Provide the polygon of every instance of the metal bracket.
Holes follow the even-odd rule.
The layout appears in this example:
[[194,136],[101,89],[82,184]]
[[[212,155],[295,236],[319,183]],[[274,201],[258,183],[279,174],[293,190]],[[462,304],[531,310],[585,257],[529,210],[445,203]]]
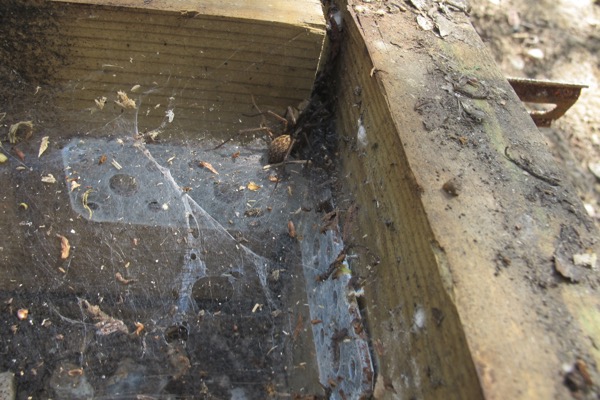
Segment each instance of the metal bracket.
[[508,78],[508,81],[522,102],[555,104],[555,108],[545,111],[530,111],[530,115],[538,127],[549,127],[553,121],[561,117],[577,100],[580,94],[582,88],[587,88],[587,85],[575,84],[540,80],[517,78]]

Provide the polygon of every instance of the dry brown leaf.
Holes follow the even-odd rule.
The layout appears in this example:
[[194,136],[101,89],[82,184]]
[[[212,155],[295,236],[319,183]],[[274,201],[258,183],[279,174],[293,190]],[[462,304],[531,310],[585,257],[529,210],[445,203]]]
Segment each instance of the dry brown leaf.
[[289,220],[288,223],[288,233],[291,238],[296,238],[296,232],[295,227],[293,221]]
[[70,245],[68,240],[65,236],[58,234],[56,236],[61,239],[61,259],[67,259],[69,256],[70,249]]
[[98,165],[101,165],[105,163],[107,159],[107,156],[104,154],[99,157]]
[[41,141],[40,148],[39,146],[38,158],[47,150],[49,143],[49,136],[44,136]]
[[200,167],[205,168],[212,172],[213,173],[218,175],[219,174],[215,168],[209,163],[204,161],[200,161],[199,164]]
[[261,187],[255,183],[253,182],[249,182],[247,186],[248,189],[252,191],[256,191],[260,189]]

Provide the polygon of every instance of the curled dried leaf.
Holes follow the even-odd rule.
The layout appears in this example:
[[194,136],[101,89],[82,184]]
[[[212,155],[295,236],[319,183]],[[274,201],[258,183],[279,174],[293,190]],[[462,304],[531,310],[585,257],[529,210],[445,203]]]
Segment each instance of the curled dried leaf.
[[117,94],[117,99],[115,103],[125,109],[138,109],[134,100],[130,99],[126,93],[122,91],[118,91]]
[[38,158],[47,150],[49,143],[49,136],[44,136],[41,141],[38,154]]
[[58,234],[56,236],[61,239],[61,259],[67,259],[69,256],[71,246],[68,240],[65,236]]
[[[33,125],[32,121],[21,121],[14,124],[12,124],[9,129],[8,135],[9,143],[14,144],[20,140],[26,140],[30,138],[33,134]],[[21,136],[24,138],[21,139],[17,136]]]
[[41,181],[45,183],[53,184],[57,182],[55,177],[51,174],[49,174],[45,176],[42,176]]
[[67,372],[68,375],[72,377],[78,376],[82,376],[84,373],[83,369],[81,368],[75,368],[77,369],[72,369]]
[[200,167],[208,169],[211,172],[218,175],[219,174],[215,168],[209,163],[204,161],[200,161],[199,164]]
[[98,165],[101,165],[105,163],[107,159],[107,156],[104,154],[99,157]]

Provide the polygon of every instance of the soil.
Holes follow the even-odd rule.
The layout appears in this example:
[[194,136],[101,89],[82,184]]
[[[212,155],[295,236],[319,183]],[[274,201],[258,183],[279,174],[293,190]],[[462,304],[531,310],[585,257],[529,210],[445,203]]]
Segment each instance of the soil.
[[587,85],[576,104],[561,118],[553,123],[552,127],[539,129],[545,136],[556,160],[567,173],[591,217],[600,226],[600,176],[598,169],[600,158],[600,35],[600,2],[589,0],[530,1],[520,0],[470,0],[472,23],[493,54],[498,64],[507,77],[524,77]]

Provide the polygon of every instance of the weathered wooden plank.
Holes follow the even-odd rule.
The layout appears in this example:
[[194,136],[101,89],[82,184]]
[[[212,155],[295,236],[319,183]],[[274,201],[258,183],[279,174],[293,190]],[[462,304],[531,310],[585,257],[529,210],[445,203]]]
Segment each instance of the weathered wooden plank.
[[[341,82],[338,105],[344,185],[355,196],[341,199],[343,205],[355,200],[360,206],[353,241],[360,258],[353,265],[366,279],[365,304],[378,372],[375,398],[569,398],[569,389],[565,386],[563,366],[573,366],[577,359],[585,361],[595,382],[599,378],[593,366],[600,363],[596,344],[600,333],[597,271],[572,264],[573,253],[598,252],[597,234],[573,191],[553,162],[542,137],[461,10],[448,6],[445,14],[433,3],[420,10],[413,8],[395,14],[378,11],[376,4],[349,1],[344,9],[345,33],[340,70]],[[570,267],[577,285],[556,272],[555,260],[558,256]],[[436,31],[423,31],[429,21]]]
[[[320,2],[315,0],[292,2],[283,1],[267,3],[255,1],[238,2],[152,1],[75,1],[55,0],[56,30],[47,32],[50,50],[60,55],[61,64],[54,67],[49,75],[54,87],[60,87],[62,92],[57,98],[56,106],[71,113],[75,119],[81,119],[77,112],[87,112],[95,106],[94,99],[105,97],[111,105],[116,98],[116,91],[123,90],[147,108],[148,113],[139,119],[140,129],[154,129],[164,117],[167,105],[177,110],[176,117],[180,130],[195,133],[214,131],[228,135],[240,129],[257,126],[257,120],[243,115],[256,113],[252,103],[252,96],[261,108],[281,112],[289,105],[295,105],[309,97],[316,74],[320,66],[325,36],[325,24]],[[88,117],[100,123],[101,112]],[[139,88],[134,94],[129,90],[137,84]]]

